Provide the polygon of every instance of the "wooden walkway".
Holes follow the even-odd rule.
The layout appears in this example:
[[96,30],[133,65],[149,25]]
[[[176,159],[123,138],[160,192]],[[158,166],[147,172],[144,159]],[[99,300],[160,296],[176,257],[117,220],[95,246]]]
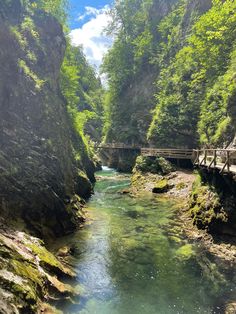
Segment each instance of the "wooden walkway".
[[210,169],[216,169],[220,171],[220,173],[229,173],[236,174],[236,149],[203,149],[199,150],[185,149],[171,149],[145,148],[135,145],[129,145],[121,143],[107,143],[98,145],[97,148],[104,149],[130,150],[139,151],[141,155],[151,157],[163,157],[168,159],[185,160],[190,160],[195,166]]
[[224,172],[236,174],[236,149],[203,149],[201,150],[194,150],[196,158],[193,162],[193,163],[199,167],[205,167],[209,169],[216,169],[220,170],[220,173],[226,173]]

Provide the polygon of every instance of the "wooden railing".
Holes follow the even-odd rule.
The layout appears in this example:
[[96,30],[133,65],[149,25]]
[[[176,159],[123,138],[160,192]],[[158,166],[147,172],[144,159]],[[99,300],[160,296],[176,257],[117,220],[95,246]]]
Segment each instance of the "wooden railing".
[[193,150],[189,149],[165,149],[147,148],[141,148],[141,155],[146,156],[157,156],[166,158],[179,159],[187,159],[192,160],[194,159]]
[[236,149],[203,149],[201,150],[194,150],[196,158],[195,157],[194,163],[195,165],[207,167],[208,169],[213,168],[219,169],[220,173],[227,172],[231,172],[236,173]]

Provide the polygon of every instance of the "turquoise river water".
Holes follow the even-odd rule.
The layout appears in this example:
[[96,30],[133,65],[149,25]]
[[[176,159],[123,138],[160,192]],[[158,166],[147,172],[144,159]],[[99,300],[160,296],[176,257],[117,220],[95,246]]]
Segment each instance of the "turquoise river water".
[[95,193],[88,204],[89,219],[83,228],[73,235],[63,239],[65,245],[72,245],[74,249],[74,264],[76,268],[78,282],[81,288],[81,297],[79,305],[70,306],[62,305],[63,313],[98,314],[171,314],[184,313],[189,314],[202,313],[221,313],[220,308],[216,306],[219,297],[224,293],[224,289],[230,289],[229,283],[225,283],[223,276],[217,272],[215,265],[210,263],[206,256],[201,252],[201,248],[188,242],[181,234],[181,226],[175,216],[176,205],[170,200],[157,198],[153,195],[145,195],[135,198],[119,192],[129,186],[130,180],[128,176],[123,176],[108,168],[104,168],[104,170],[97,173],[98,179],[95,188]]

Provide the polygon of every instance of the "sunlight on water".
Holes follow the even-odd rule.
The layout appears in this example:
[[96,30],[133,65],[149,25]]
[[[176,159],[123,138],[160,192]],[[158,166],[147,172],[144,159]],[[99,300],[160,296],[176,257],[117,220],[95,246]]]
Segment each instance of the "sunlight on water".
[[189,243],[181,234],[181,226],[175,220],[174,204],[167,200],[158,199],[150,194],[136,199],[118,192],[128,186],[130,181],[129,177],[118,174],[115,170],[104,167],[102,171],[97,173],[98,179],[95,192],[88,205],[88,211],[92,219],[69,240],[76,248],[76,269],[78,276],[78,281],[82,289],[80,305],[70,306],[63,305],[63,313],[100,314],[173,314],[179,313],[194,314],[215,313],[212,309],[223,286],[219,278],[213,286],[210,278],[203,274],[199,261],[199,249]]
[[102,166],[102,171],[105,171],[103,172],[107,171],[111,172],[115,172],[116,171],[106,166]]

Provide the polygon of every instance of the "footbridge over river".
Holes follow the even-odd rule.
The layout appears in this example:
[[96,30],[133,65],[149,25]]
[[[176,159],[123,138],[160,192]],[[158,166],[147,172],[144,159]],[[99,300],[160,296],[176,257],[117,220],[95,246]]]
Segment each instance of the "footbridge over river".
[[174,160],[186,160],[191,162],[195,166],[201,168],[205,168],[209,170],[216,170],[222,174],[232,174],[234,177],[236,174],[236,149],[178,149],[174,148],[174,149],[169,148],[165,149],[161,148],[145,147],[144,148],[137,145],[131,145],[120,143],[106,143],[104,144],[100,144],[96,146],[99,150],[116,155],[121,151],[124,153],[132,152],[132,151],[138,155],[141,155],[151,157],[163,157],[167,159]]

